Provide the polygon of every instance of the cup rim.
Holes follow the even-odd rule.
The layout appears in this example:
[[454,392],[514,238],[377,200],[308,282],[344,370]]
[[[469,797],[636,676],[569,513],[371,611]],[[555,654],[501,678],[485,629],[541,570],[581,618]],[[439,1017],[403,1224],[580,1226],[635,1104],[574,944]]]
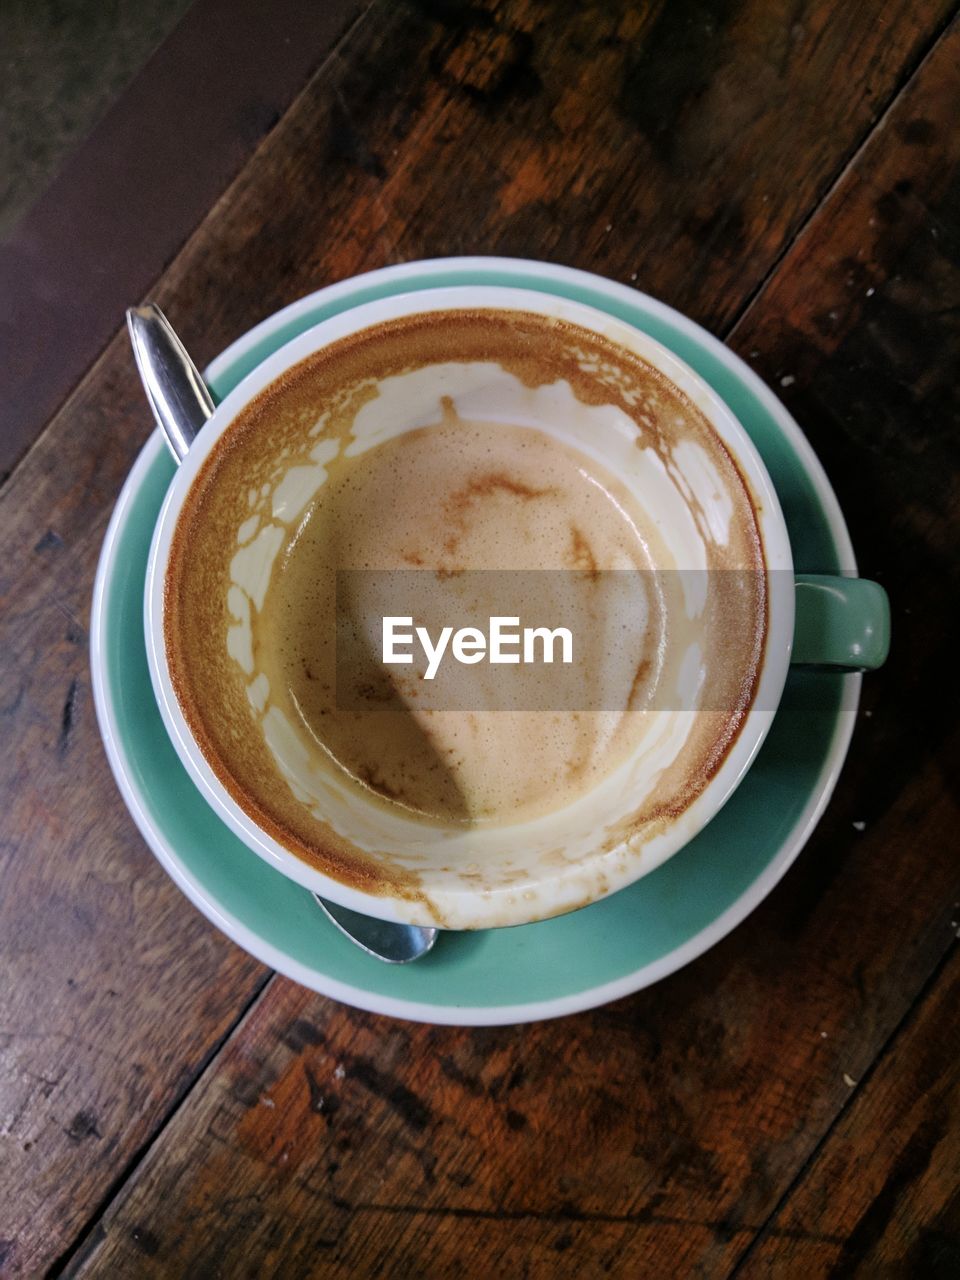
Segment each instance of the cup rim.
[[664,841],[657,856],[630,857],[625,875],[606,874],[606,884],[584,900],[582,875],[593,859],[583,859],[570,875],[557,874],[550,910],[524,911],[522,897],[512,890],[430,889],[429,896],[443,918],[451,907],[460,927],[481,928],[524,923],[562,913],[605,896],[648,874],[687,844],[721,808],[749,769],[773,720],[786,679],[793,636],[794,608],[791,549],[779,498],[757,450],[741,424],[719,394],[671,350],[627,322],[584,303],[530,288],[473,284],[425,288],[374,299],[323,320],[288,341],[248,372],[221,402],[197,436],[168,488],[152,537],[147,566],[144,608],[146,649],[151,682],[166,731],[189,776],[222,821],[258,856],[293,881],[342,905],[381,918],[405,923],[436,924],[436,918],[423,902],[360,891],[315,869],[264,831],[246,813],[215,774],[192,735],[173,688],[163,635],[163,587],[174,531],[184,499],[206,459],[245,406],[287,370],[333,342],[388,320],[416,313],[471,309],[517,310],[566,319],[612,338],[649,362],[691,397],[732,452],[752,494],[761,530],[768,578],[768,614],[763,659],[752,702],[736,739],[713,778],[685,811],[685,822]]

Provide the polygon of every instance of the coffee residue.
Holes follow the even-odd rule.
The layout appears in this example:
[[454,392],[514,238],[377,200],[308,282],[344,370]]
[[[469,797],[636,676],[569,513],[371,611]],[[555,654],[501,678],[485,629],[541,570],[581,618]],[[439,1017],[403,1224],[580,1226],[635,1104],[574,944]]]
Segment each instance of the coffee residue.
[[[337,833],[278,765],[258,725],[271,714],[284,717],[316,771],[333,769],[379,803],[436,824],[510,822],[560,805],[596,785],[638,742],[646,690],[658,672],[652,656],[667,620],[652,612],[648,632],[635,638],[619,731],[603,738],[594,713],[476,712],[421,709],[424,689],[383,668],[362,622],[371,603],[355,602],[351,637],[365,713],[337,708],[335,663],[336,571],[345,568],[430,570],[439,595],[474,568],[576,569],[588,584],[613,565],[657,568],[658,536],[633,497],[595,461],[529,427],[460,420],[450,396],[437,406],[437,422],[355,453],[354,422],[378,398],[378,384],[433,364],[497,363],[531,389],[566,383],[581,404],[614,405],[634,420],[638,447],[653,450],[671,476],[678,472],[674,451],[694,441],[735,503],[727,542],[714,542],[703,512],[695,513],[715,568],[754,570],[755,591],[742,597],[736,616],[712,619],[713,674],[729,683],[728,713],[699,730],[657,784],[656,797],[605,837],[608,845],[682,813],[720,767],[750,708],[762,654],[766,615],[759,530],[747,483],[703,414],[660,373],[611,342],[572,325],[520,313],[464,311],[407,317],[344,339],[289,370],[239,415],[206,461],[187,496],[173,542],[166,583],[164,625],[170,669],[179,702],[210,766],[241,807],[282,844],[327,874],[367,891],[421,897],[423,887],[413,861],[386,857]],[[239,528],[251,529],[244,549],[266,546],[260,604],[229,604]],[[248,627],[250,671],[228,653],[226,634]]]

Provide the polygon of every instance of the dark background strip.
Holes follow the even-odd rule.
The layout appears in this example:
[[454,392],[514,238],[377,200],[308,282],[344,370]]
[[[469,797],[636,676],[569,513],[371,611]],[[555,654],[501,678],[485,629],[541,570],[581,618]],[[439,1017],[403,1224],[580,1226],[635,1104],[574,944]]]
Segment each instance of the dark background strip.
[[0,250],[0,480],[7,476],[117,328],[125,306],[138,299],[160,273],[328,53],[366,6],[366,0],[271,0],[198,0],[6,239]]

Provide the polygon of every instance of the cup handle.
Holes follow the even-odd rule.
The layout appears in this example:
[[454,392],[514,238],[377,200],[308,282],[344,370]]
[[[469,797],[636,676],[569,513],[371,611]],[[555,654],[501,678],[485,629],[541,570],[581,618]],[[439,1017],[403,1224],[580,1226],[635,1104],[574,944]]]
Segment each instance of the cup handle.
[[870,580],[827,575],[797,574],[796,579],[796,614],[791,665],[850,672],[877,669],[886,661],[890,642],[890,609],[887,594],[880,585]]

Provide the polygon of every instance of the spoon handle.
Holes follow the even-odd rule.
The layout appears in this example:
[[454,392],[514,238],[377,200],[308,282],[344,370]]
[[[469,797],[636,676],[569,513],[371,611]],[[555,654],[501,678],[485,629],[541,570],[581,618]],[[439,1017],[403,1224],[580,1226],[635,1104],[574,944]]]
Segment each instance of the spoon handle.
[[183,460],[195,436],[214,411],[214,402],[200,374],[179,338],[156,304],[149,304],[128,309],[126,315],[129,334],[136,362],[148,400],[169,447],[178,463]]

